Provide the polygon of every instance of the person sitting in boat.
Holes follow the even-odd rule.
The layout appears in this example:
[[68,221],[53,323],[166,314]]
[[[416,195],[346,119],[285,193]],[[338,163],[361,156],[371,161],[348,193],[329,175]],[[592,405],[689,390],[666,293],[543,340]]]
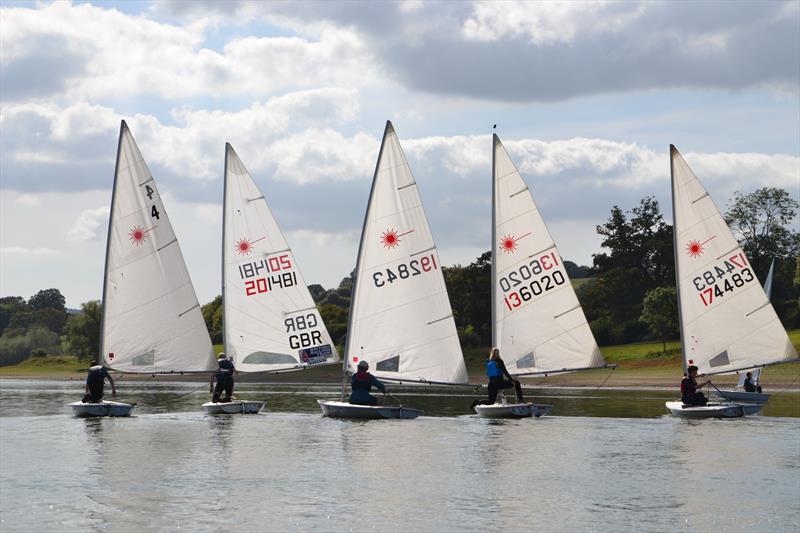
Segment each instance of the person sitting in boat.
[[488,390],[489,399],[488,404],[490,405],[495,403],[500,390],[505,389],[514,388],[516,393],[516,399],[518,403],[523,403],[524,401],[520,382],[511,376],[506,367],[502,359],[498,348],[493,348],[489,358],[486,362],[486,372],[489,379]]
[[87,374],[85,392],[86,394],[82,400],[83,403],[98,403],[102,401],[105,381],[107,378],[112,388],[112,396],[116,396],[116,390],[114,381],[106,368],[101,365],[95,360],[93,360]]
[[372,386],[374,386],[386,395],[385,385],[375,377],[368,372],[369,366],[367,361],[362,360],[358,363],[357,372],[351,377],[351,394],[349,399],[349,403],[357,405],[367,405],[371,406],[378,405],[378,398],[369,394],[371,390]]
[[[225,395],[223,403],[231,402],[233,398],[234,382],[234,373],[238,373],[235,368],[233,362],[229,360],[224,352],[220,352],[217,362],[219,367],[216,373],[211,375],[210,387],[209,391],[213,393],[212,402],[216,403],[220,403],[220,397],[224,391]],[[216,379],[216,387],[213,385]]]
[[745,391],[751,393],[761,393],[762,391],[761,386],[755,384],[752,376],[752,372],[747,372],[743,385]]
[[707,398],[702,392],[698,392],[697,389],[705,386],[711,382],[708,380],[699,385],[696,380],[698,370],[697,366],[692,365],[687,368],[687,374],[683,379],[680,386],[681,394],[681,398],[684,405],[693,406],[705,406],[707,403]]

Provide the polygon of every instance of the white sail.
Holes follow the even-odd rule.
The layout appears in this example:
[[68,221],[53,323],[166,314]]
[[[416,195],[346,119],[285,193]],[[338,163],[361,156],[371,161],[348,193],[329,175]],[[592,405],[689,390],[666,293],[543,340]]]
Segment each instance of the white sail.
[[214,353],[202,313],[174,232],[152,176],[124,120],[121,125],[108,236],[103,297],[103,317],[101,337],[101,351],[104,366],[127,372],[155,373],[207,371],[216,367]]
[[238,370],[245,372],[286,370],[339,361],[338,353],[300,272],[295,258],[276,222],[263,195],[230,144],[226,143],[223,228],[223,276],[224,344],[227,355],[232,358]]
[[387,122],[374,177],[360,245],[351,303],[347,343],[345,370],[353,372],[359,360],[368,360],[372,373],[380,377],[417,381],[432,381],[454,383],[467,383],[467,374],[438,255],[415,181],[391,123]]
[[747,369],[797,359],[797,353],[753,271],[747,258],[709,195],[675,147],[671,145],[671,154],[675,257],[684,365],[697,365],[700,373],[715,374]]
[[565,269],[563,261],[525,182],[509,157],[499,138],[495,134],[493,144],[493,343],[498,348],[511,374],[530,374],[585,369],[604,366],[604,360],[591,331]]

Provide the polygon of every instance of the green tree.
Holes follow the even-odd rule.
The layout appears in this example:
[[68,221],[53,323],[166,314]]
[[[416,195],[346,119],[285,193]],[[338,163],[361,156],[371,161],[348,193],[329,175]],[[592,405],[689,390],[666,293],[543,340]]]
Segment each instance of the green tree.
[[222,296],[218,294],[212,301],[205,304],[201,309],[204,320],[213,344],[221,344],[223,341],[223,334],[222,330],[223,324],[223,319]]
[[464,346],[472,345],[478,342],[486,346],[491,344],[492,335],[491,312],[491,252],[486,251],[470,264],[465,266],[458,265],[443,268],[443,273],[456,325]]
[[14,316],[28,311],[28,305],[24,298],[17,296],[0,297],[0,335],[2,335],[11,322]]
[[674,287],[657,287],[646,294],[643,303],[643,308],[640,320],[646,324],[655,338],[662,341],[662,352],[666,351],[666,341],[675,338],[679,335],[678,313],[676,291]]
[[598,342],[604,344],[641,340],[647,333],[647,325],[640,320],[643,300],[648,291],[661,286],[674,286],[672,227],[664,222],[658,203],[654,198],[648,197],[641,200],[639,205],[625,213],[619,206],[614,206],[607,222],[596,227],[603,240],[600,245],[607,250],[594,255],[593,272],[595,276],[593,283],[583,286],[577,293]]
[[50,308],[66,312],[65,303],[65,298],[58,289],[50,288],[51,289],[41,290],[29,299],[28,304],[32,310],[37,310]]
[[64,342],[66,350],[70,353],[82,359],[91,359],[98,358],[99,354],[100,332],[102,313],[102,307],[99,301],[93,300],[81,305],[81,312],[69,315],[64,330]]
[[772,260],[797,257],[800,253],[800,233],[795,228],[798,202],[791,198],[786,190],[778,188],[765,187],[748,194],[737,191],[729,202],[725,214],[725,219],[741,245],[758,275],[765,275]]
[[47,307],[49,308],[38,309],[31,314],[31,324],[43,326],[61,336],[65,324],[68,318],[68,314],[64,311]]

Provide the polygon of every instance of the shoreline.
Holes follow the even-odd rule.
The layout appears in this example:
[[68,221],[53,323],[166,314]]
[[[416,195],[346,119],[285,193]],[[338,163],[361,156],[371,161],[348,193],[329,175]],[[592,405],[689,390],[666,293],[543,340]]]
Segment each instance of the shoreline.
[[[616,369],[612,375],[560,375],[556,377],[535,379],[525,378],[520,380],[524,389],[535,389],[618,390],[622,391],[631,390],[675,391],[678,387],[681,377],[681,373],[645,371],[641,369],[623,370]],[[236,382],[240,384],[271,384],[290,387],[339,386],[341,382],[341,376],[334,375],[302,376],[306,379],[300,379],[294,372],[274,375],[254,376],[239,376]],[[15,372],[5,372],[0,369],[0,380],[29,380],[67,382],[84,382],[85,373],[62,369],[50,369],[32,372],[19,369]],[[175,374],[126,374],[112,373],[118,385],[128,382],[143,383],[149,382],[168,383],[208,383],[208,375],[202,374],[183,375]],[[800,393],[800,379],[796,376],[765,376],[761,383],[766,393],[791,392]],[[462,386],[430,385],[431,388],[464,388],[485,387],[486,381],[483,376],[472,374],[469,383]],[[721,388],[733,388],[737,385],[738,375],[717,376],[713,382]],[[388,383],[389,386],[400,387],[417,385]]]

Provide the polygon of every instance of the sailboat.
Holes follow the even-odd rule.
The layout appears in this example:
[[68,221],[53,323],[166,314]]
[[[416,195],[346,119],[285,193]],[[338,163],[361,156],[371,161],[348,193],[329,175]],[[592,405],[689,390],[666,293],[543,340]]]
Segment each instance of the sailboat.
[[[300,272],[296,260],[263,195],[231,145],[226,142],[225,156],[222,263],[223,327],[224,349],[239,372],[279,372],[304,369],[311,366],[338,363],[339,357],[335,346]],[[203,407],[211,414],[236,412],[253,413],[260,411],[265,402],[238,402],[206,403]]]
[[[101,364],[109,369],[130,373],[161,374],[210,371],[216,367],[213,347],[175,234],[153,178],[126,123],[121,121],[110,214],[105,262],[100,343]],[[104,402],[98,404],[70,403],[76,416],[129,416],[135,404]]]
[[[565,269],[564,262],[526,184],[497,135],[493,135],[492,244],[492,342],[500,351],[510,374],[517,376],[549,375],[574,371],[614,367],[605,363]],[[540,416],[551,410],[552,406],[527,403],[506,403],[500,395],[501,401],[492,405],[476,405],[475,409],[480,417],[500,418]]]
[[443,276],[441,263],[415,181],[391,122],[387,121],[377,162],[361,237],[353,285],[345,356],[343,360],[343,380],[341,401],[318,400],[325,416],[355,418],[414,418],[421,414],[419,410],[401,406],[374,406],[354,405],[345,401],[345,383],[347,375],[353,373],[359,361],[369,361],[374,376],[386,381],[428,384],[467,384],[468,377]]
[[[712,375],[739,372],[797,360],[798,354],[754,273],[751,265],[712,199],[676,148],[671,145],[671,165],[675,264],[684,372],[689,365],[697,365],[699,374]],[[674,415],[688,418],[737,417],[758,412],[762,405],[745,402],[710,403],[703,407],[684,406],[681,401],[666,402],[667,409]]]

